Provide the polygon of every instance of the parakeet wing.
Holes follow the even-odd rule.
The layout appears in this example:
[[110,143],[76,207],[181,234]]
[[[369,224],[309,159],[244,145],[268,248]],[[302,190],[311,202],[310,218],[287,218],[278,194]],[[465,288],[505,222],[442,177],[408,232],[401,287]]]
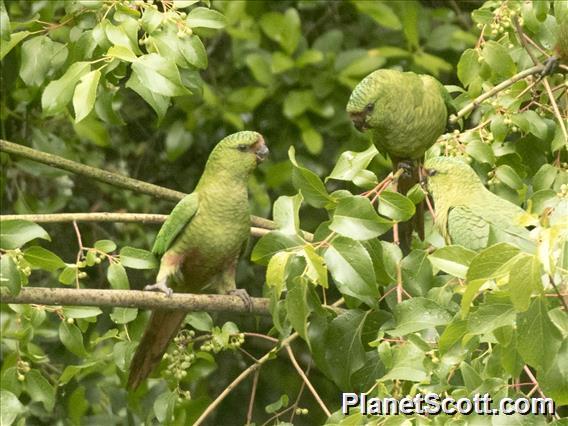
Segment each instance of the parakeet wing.
[[175,239],[182,230],[191,220],[198,210],[199,201],[197,192],[193,192],[185,197],[176,205],[159,231],[153,246],[152,252],[157,255],[162,255],[171,245]]
[[473,250],[479,250],[487,247],[488,240],[490,232],[490,227],[489,223],[465,206],[458,206],[450,210],[448,215],[447,230],[452,244],[460,245]]

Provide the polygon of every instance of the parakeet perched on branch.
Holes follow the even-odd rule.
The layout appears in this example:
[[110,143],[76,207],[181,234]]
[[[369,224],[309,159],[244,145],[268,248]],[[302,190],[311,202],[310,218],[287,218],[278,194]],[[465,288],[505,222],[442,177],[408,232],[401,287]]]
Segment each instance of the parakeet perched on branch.
[[494,194],[485,187],[473,169],[463,161],[457,158],[445,157],[436,157],[427,160],[424,165],[424,171],[428,178],[428,188],[433,197],[436,216],[435,223],[444,237],[452,244],[460,245],[473,250],[479,250],[497,242],[509,242],[528,252],[534,251],[535,247],[534,243],[530,240],[529,231],[517,222],[518,218],[525,213],[523,209],[508,201]]
[[[246,244],[250,231],[250,219],[247,184],[249,176],[260,162],[266,158],[269,152],[261,135],[251,131],[243,131],[228,136],[218,143],[211,153],[195,190],[180,201],[175,207],[157,235],[153,248],[154,253],[162,256],[156,284],[145,287],[150,290],[157,289],[170,294],[170,288],[177,292],[190,293],[235,293],[243,297],[248,297],[245,290],[235,290],[235,275],[238,258],[242,248]],[[178,331],[187,312],[179,311],[156,310],[152,314],[148,325],[131,363],[128,387],[134,389],[148,376],[160,361],[170,341]]]
[[[381,152],[390,155],[394,171],[403,166],[407,169],[414,160],[420,160],[427,149],[433,145],[437,139],[445,130],[449,113],[454,111],[451,97],[442,84],[431,76],[386,69],[382,69],[373,72],[363,79],[354,89],[347,105],[347,111],[356,128],[361,131],[370,131],[373,142]],[[413,166],[411,172],[399,178],[397,190],[404,195],[419,179],[418,166]],[[411,240],[413,227],[411,223],[401,224],[400,234],[402,246],[408,250]],[[416,215],[416,228],[423,238],[423,213],[419,206]]]

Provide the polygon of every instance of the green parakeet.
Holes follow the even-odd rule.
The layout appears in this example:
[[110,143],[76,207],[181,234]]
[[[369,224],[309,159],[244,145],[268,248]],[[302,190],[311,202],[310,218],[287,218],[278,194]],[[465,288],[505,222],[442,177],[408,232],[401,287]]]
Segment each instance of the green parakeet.
[[518,223],[518,218],[526,212],[516,205],[494,194],[485,187],[473,169],[466,163],[458,158],[444,157],[436,157],[427,160],[424,165],[424,171],[428,178],[428,187],[434,201],[436,217],[435,222],[440,231],[449,243],[463,246],[473,250],[479,250],[497,242],[509,242],[528,252],[534,251],[535,246],[530,238],[529,231]]
[[[239,293],[235,286],[236,267],[241,248],[246,244],[250,231],[250,218],[247,186],[248,178],[259,162],[265,159],[269,152],[261,135],[251,131],[243,131],[228,136],[218,143],[210,154],[203,173],[194,191],[177,204],[158,233],[153,248],[154,254],[162,256],[156,284],[146,287],[146,289],[158,289],[169,293],[171,287],[175,292],[192,293]],[[186,315],[185,311],[157,310],[152,313],[151,318],[131,363],[128,387],[134,389],[148,376],[160,361],[170,341],[177,333]]]
[[[449,112],[454,111],[451,97],[442,84],[431,76],[388,69],[380,69],[368,75],[354,89],[347,105],[347,111],[356,128],[361,131],[369,130],[373,142],[381,152],[389,155],[392,161],[394,170],[407,165],[409,161],[421,159],[427,149],[432,146],[440,135],[445,131]],[[413,167],[411,173],[402,175],[399,179],[397,189],[400,193],[404,194],[419,181],[419,167]],[[402,247],[408,250],[411,241],[413,227],[411,223],[401,224],[400,234]],[[416,217],[416,228],[423,238],[423,213],[419,205]]]

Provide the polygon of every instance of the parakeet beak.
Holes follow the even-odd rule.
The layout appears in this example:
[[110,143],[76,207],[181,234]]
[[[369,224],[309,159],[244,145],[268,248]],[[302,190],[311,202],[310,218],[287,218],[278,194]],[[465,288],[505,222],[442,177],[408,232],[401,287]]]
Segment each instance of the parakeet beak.
[[364,111],[360,111],[358,112],[348,112],[349,116],[357,130],[361,131],[362,132],[367,129],[368,129],[366,121],[367,113]]
[[257,162],[258,163],[262,162],[263,161],[267,158],[269,154],[269,150],[266,145],[263,138],[261,136],[259,139],[252,147],[256,156]]

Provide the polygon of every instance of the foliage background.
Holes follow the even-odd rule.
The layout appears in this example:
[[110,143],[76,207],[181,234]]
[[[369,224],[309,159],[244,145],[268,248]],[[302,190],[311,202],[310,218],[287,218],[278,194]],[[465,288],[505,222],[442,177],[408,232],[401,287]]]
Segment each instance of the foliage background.
[[[269,218],[275,199],[302,191],[301,227],[323,239],[328,231],[321,223],[333,217],[340,189],[361,193],[352,178],[330,179],[324,195],[312,195],[315,176],[328,177],[344,150],[362,152],[369,146],[367,137],[355,131],[344,110],[350,91],[361,78],[377,68],[388,67],[434,75],[453,90],[458,108],[533,63],[513,31],[515,15],[522,17],[521,27],[549,55],[553,51],[558,23],[567,7],[560,1],[519,2],[367,1],[335,2],[305,1],[150,2],[122,1],[3,1],[1,19],[1,138],[183,192],[191,192],[213,145],[225,135],[245,128],[261,131],[271,150],[271,157],[250,180],[252,213]],[[544,88],[525,79],[489,101],[460,124],[465,131],[446,134],[432,151],[468,156],[496,193],[517,203],[530,203],[536,224],[547,244],[530,262],[537,270],[519,291],[508,274],[526,260],[511,248],[511,257],[499,257],[503,271],[479,271],[478,280],[495,279],[499,285],[478,299],[469,317],[461,318],[462,284],[476,255],[452,248],[430,254],[421,243],[405,259],[393,244],[351,241],[349,232],[335,240],[339,260],[354,252],[355,273],[347,281],[361,278],[367,288],[360,294],[333,284],[345,269],[324,253],[326,246],[314,246],[313,257],[294,250],[271,269],[282,274],[271,279],[288,289],[283,302],[274,305],[276,324],[272,334],[285,336],[294,328],[311,342],[294,344],[302,366],[311,365],[310,379],[332,412],[339,407],[339,391],[368,390],[378,378],[380,396],[428,390],[459,396],[488,391],[495,397],[530,391],[532,386],[509,386],[529,381],[522,367],[531,366],[543,392],[566,405],[566,347],[567,320],[550,286],[539,282],[543,272],[560,283],[568,261],[562,218],[566,211],[566,143]],[[188,376],[154,381],[130,396],[123,386],[129,360],[148,315],[135,310],[55,309],[39,306],[2,306],[2,423],[88,424],[167,421],[181,425],[195,418],[251,360],[227,342],[233,326],[213,330],[209,316],[193,315],[188,322],[200,333],[214,333],[225,350],[214,356],[196,347]],[[147,252],[157,231],[157,226],[133,224],[79,224],[85,257],[79,259],[75,228],[67,223],[44,225],[47,232],[27,224],[17,240],[4,241],[1,272],[14,292],[22,285],[79,285],[89,288],[141,288],[152,280],[156,263]],[[114,211],[167,213],[173,205],[2,153],[2,214]],[[259,425],[293,404],[302,383],[286,357],[277,357],[261,370],[252,419]],[[211,424],[244,424],[251,381],[233,391],[211,418]],[[280,298],[279,285],[265,286],[265,266],[252,263],[247,255],[240,263],[238,283],[253,295]],[[297,218],[257,245],[252,258],[264,265],[279,248],[297,246]],[[345,295],[349,312],[335,320],[321,310],[318,295],[328,278],[322,257],[331,273],[328,302]],[[296,404],[310,412],[294,416],[294,424],[323,424],[325,416],[306,390]],[[213,323],[235,322],[240,330],[268,333],[272,323],[257,318],[216,316]],[[375,300],[397,284],[397,269],[404,287],[413,297],[397,307],[393,292],[379,304],[369,302],[369,290]],[[379,155],[352,167],[371,170],[381,179],[390,171],[388,160]],[[280,198],[281,217],[295,217],[301,198]],[[564,116],[566,111],[562,74],[549,77]],[[243,347],[257,358],[270,348],[248,337]],[[392,223],[412,211],[404,202],[385,215]],[[444,246],[437,231],[430,229],[428,243]],[[547,206],[554,212],[548,222],[537,219]],[[484,255],[490,260],[504,251],[500,246]],[[298,166],[288,159],[289,146],[294,146]],[[527,417],[523,423],[539,423],[545,419]],[[288,410],[279,419],[287,422],[294,410]],[[522,291],[520,303],[509,296]],[[356,211],[347,211],[355,225]],[[174,361],[163,361],[163,372]],[[306,262],[313,268],[305,278]],[[190,400],[180,390],[191,390]]]

